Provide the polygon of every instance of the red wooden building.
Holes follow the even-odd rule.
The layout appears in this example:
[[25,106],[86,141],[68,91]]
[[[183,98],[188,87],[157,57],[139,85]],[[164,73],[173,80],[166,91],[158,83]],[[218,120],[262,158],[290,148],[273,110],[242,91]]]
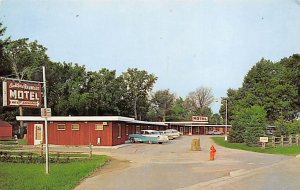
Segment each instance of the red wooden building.
[[[137,121],[132,118],[116,116],[70,116],[68,117],[54,116],[48,118],[48,140],[49,144],[60,145],[86,145],[90,144],[97,146],[111,146],[124,144],[128,137],[129,134],[138,133],[142,130],[149,129],[160,130],[164,130],[167,128],[167,124],[156,122]],[[17,121],[23,121],[27,123],[27,144],[33,145],[37,145],[44,141],[45,134],[44,131],[44,118],[40,117],[26,116],[18,116]]]
[[12,127],[13,129],[12,125],[5,121],[1,121],[0,119],[0,139],[11,139],[12,137]]

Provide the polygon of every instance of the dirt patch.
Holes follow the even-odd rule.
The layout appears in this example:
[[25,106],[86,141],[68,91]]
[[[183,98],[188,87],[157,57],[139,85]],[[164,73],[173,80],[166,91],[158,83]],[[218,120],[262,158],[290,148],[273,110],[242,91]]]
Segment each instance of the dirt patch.
[[97,170],[92,174],[88,177],[92,177],[105,174],[108,173],[119,170],[122,170],[127,168],[131,166],[131,164],[129,160],[120,160],[113,158],[109,161],[102,167]]

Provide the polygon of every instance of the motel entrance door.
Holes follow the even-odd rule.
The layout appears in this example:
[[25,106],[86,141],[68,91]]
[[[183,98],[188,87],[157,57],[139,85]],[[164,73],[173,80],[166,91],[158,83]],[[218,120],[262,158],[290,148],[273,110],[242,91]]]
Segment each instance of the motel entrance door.
[[42,139],[44,138],[42,138],[43,134],[42,136],[43,132],[43,124],[35,124],[34,127],[34,145],[40,145],[38,144],[42,143]]

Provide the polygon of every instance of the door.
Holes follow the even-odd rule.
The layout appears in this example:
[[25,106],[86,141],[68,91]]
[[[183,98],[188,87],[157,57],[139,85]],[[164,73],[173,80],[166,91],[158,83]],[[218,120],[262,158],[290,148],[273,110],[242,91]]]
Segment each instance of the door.
[[192,135],[192,127],[189,127],[189,135]]
[[43,137],[42,133],[43,135],[43,124],[35,124],[34,127],[34,145],[39,145],[42,141]]
[[184,134],[183,127],[180,127],[180,133],[183,135]]

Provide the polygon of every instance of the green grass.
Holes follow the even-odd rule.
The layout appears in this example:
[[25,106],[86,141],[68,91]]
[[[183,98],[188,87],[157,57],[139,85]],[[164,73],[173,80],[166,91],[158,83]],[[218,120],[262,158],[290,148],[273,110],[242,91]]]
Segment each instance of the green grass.
[[16,145],[17,143],[17,141],[15,140],[0,140],[0,144],[3,145]]
[[274,148],[270,147],[266,147],[266,149],[262,149],[261,147],[252,147],[248,146],[244,143],[229,143],[229,142],[224,140],[224,137],[211,137],[214,142],[219,145],[225,147],[234,149],[238,149],[243,150],[256,152],[272,154],[294,155],[300,154],[300,146],[282,146],[284,147],[278,146]]
[[15,189],[26,189],[37,190],[41,189],[54,190],[66,190],[73,189],[79,182],[81,180],[90,174],[105,163],[110,158],[106,156],[99,156],[93,155],[92,159],[83,160],[79,161],[73,161],[69,163],[57,164],[50,164],[50,170],[49,175],[45,174],[45,164],[32,164],[10,163],[6,163],[0,162],[0,189],[12,190]]
[[16,150],[21,148],[21,146],[17,145],[0,145],[0,151],[7,150]]
[[19,146],[20,145],[27,145],[27,141],[24,137],[23,139],[18,139]]

